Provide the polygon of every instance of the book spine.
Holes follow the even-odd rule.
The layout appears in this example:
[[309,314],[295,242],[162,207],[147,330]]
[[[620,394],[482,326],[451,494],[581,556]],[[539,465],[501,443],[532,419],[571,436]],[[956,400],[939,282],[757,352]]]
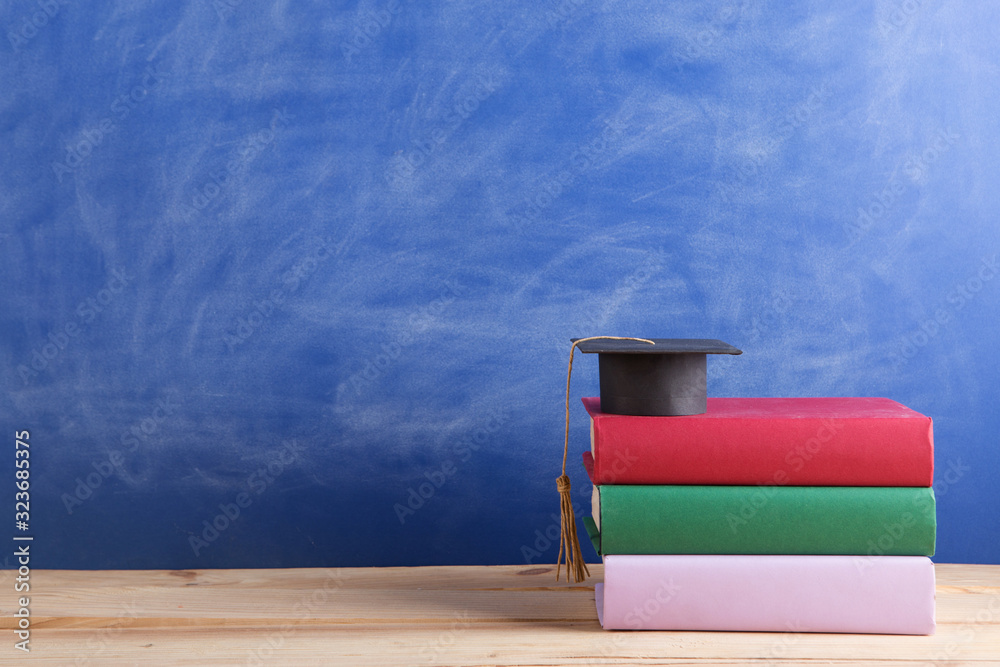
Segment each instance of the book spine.
[[657,486],[603,485],[599,487],[599,517],[601,554],[805,554],[933,556],[936,536],[936,506],[932,488],[890,487],[758,487],[736,486]]
[[926,635],[935,632],[935,584],[933,564],[924,557],[887,557],[868,559],[846,556],[657,556],[617,555],[604,558],[604,584],[597,584],[596,597],[599,618],[604,629],[869,633]]

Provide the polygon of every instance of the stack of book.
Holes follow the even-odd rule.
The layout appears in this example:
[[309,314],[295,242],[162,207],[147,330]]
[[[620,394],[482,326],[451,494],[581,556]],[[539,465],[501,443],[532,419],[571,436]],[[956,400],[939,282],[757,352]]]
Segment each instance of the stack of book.
[[663,417],[602,413],[599,398],[584,398],[591,419],[592,448],[583,458],[594,486],[592,518],[585,519],[587,530],[604,563],[604,583],[596,586],[597,611],[604,629],[641,629],[933,634],[935,626],[933,556],[936,532],[936,509],[933,491],[933,439],[931,419],[887,398],[709,398],[705,414]]

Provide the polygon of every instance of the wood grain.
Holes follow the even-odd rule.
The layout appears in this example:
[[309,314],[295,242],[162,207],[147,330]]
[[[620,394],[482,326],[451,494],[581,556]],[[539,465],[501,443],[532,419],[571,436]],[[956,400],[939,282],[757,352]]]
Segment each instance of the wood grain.
[[930,637],[776,633],[606,632],[597,624],[592,583],[602,578],[602,567],[591,566],[595,576],[584,585],[554,582],[554,568],[525,566],[168,571],[34,571],[31,580],[31,654],[13,650],[13,593],[3,596],[0,626],[5,629],[0,661],[9,664],[114,665],[205,664],[264,665],[736,665],[740,664],[823,665],[869,664],[902,665],[1000,665],[1000,566],[936,565],[938,634]]

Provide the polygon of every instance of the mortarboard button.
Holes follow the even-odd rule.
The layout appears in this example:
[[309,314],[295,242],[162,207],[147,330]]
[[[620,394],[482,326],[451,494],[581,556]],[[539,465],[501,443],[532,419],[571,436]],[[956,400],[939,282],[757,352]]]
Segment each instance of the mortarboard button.
[[630,340],[597,339],[580,343],[576,348],[585,353],[598,353],[601,407],[603,413],[648,416],[673,416],[703,414],[707,408],[707,354],[725,354],[740,355],[742,351],[720,340],[708,339],[650,339],[654,344]]

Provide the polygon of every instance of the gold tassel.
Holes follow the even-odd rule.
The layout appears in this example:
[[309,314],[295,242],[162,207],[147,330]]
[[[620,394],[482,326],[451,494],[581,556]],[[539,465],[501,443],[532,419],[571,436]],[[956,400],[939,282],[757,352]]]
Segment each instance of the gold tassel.
[[572,577],[574,582],[582,582],[590,573],[583,559],[576,527],[575,514],[572,506],[570,481],[566,473],[566,465],[568,450],[570,383],[574,352],[578,344],[587,341],[601,339],[640,341],[655,344],[652,340],[639,338],[606,336],[596,336],[576,340],[571,346],[566,387],[564,453],[562,463],[562,473],[557,479],[557,489],[560,495],[561,524],[559,553],[557,557],[557,582],[560,576],[563,556],[565,553],[567,569],[567,581]]
[[576,528],[575,515],[573,510],[570,492],[571,487],[569,478],[564,474],[557,478],[557,488],[560,495],[561,517],[561,526],[560,549],[557,559],[557,582],[560,575],[563,551],[566,549],[567,581],[572,577],[574,582],[581,582],[590,574],[586,564],[583,559]]

